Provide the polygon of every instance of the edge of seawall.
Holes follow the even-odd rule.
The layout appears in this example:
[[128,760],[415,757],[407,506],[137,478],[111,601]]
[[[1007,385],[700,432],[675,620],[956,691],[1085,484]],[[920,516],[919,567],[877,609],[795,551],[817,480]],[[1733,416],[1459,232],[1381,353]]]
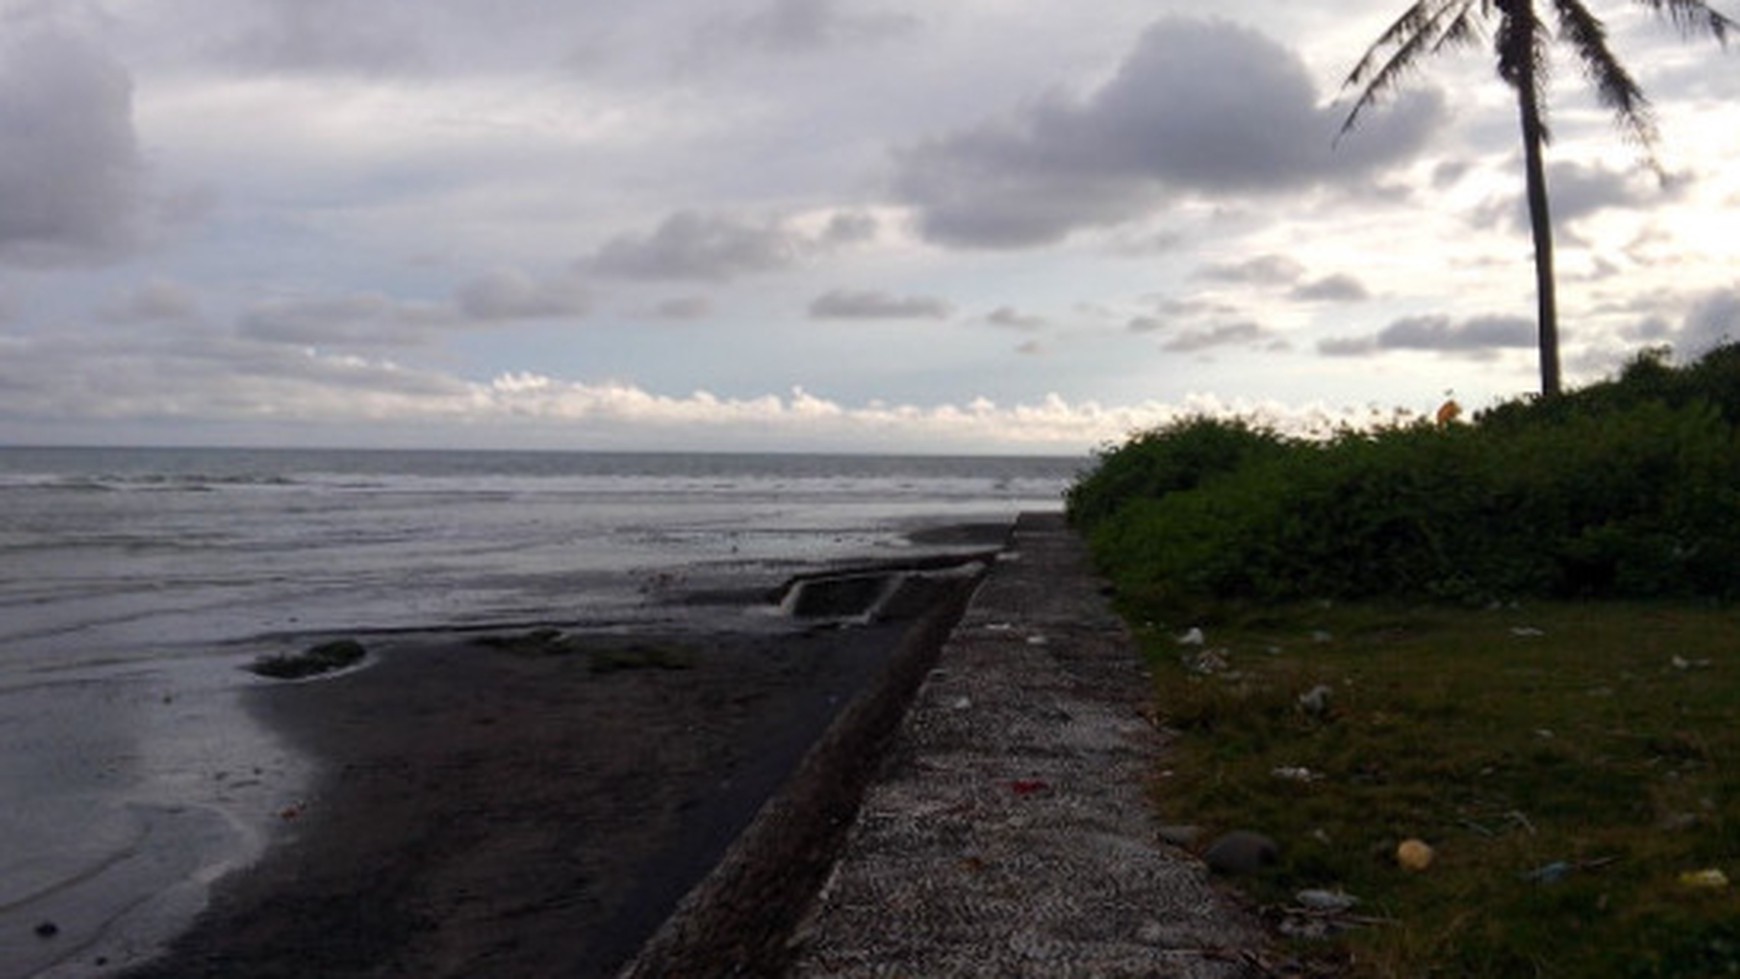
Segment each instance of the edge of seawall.
[[645,979],[689,975],[774,975],[781,971],[788,955],[788,942],[838,858],[852,820],[898,726],[986,574],[946,579],[934,585],[945,592],[909,627],[878,678],[845,707],[705,878],[685,895],[670,916],[618,974],[619,979]]
[[1023,513],[987,575],[912,630],[881,681],[848,707],[708,879],[691,893],[620,979],[678,975],[786,975],[808,979],[899,975],[1150,976],[1226,979],[1261,974],[1262,928],[1214,887],[1200,861],[1159,841],[1148,786],[1165,742],[1148,717],[1151,677],[1129,631],[1113,612],[1080,541],[1059,513]]

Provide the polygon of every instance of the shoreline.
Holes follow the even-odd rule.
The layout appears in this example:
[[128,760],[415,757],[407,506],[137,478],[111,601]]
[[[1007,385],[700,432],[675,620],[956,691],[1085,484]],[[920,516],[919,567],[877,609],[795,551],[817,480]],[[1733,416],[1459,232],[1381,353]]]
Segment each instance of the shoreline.
[[[718,632],[584,636],[546,647],[524,636],[490,643],[473,634],[428,634],[386,646],[369,667],[313,682],[263,684],[244,694],[250,713],[320,764],[310,796],[283,810],[279,830],[262,860],[215,883],[208,908],[161,956],[120,973],[128,979],[374,975],[610,976],[630,960],[695,884],[712,870],[849,704],[874,688],[909,635],[954,596],[963,604],[971,580],[962,578],[859,625],[828,623],[784,634]],[[631,651],[621,665],[601,670],[613,647]],[[978,527],[965,536],[982,543],[988,530]]]

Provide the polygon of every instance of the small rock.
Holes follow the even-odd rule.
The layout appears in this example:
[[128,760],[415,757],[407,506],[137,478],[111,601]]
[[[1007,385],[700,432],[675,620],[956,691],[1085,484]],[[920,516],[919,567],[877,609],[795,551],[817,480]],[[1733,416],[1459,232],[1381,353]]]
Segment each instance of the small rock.
[[1696,813],[1682,812],[1669,815],[1660,822],[1660,828],[1665,831],[1672,832],[1680,832],[1696,828],[1701,820]]
[[1332,891],[1320,889],[1309,889],[1297,892],[1295,896],[1300,905],[1308,909],[1336,913],[1347,911],[1358,905],[1360,899],[1341,891]]
[[1225,672],[1230,665],[1222,650],[1211,649],[1192,657],[1186,656],[1187,667],[1194,672],[1204,676]]
[[1319,684],[1306,693],[1298,697],[1298,704],[1305,713],[1315,717],[1321,717],[1328,712],[1333,691],[1328,685]]
[[1241,830],[1228,833],[1216,840],[1203,854],[1204,861],[1212,871],[1229,875],[1244,875],[1253,874],[1276,862],[1279,857],[1279,846],[1274,840],[1259,833]]
[[1202,832],[1200,827],[1192,825],[1161,826],[1157,832],[1159,839],[1168,844],[1183,848],[1191,847],[1200,839]]
[[1721,869],[1710,868],[1696,871],[1690,871],[1680,874],[1678,880],[1681,885],[1689,888],[1701,890],[1719,890],[1726,889],[1730,883],[1729,879]]
[[1395,856],[1397,864],[1403,869],[1412,872],[1422,872],[1429,868],[1435,857],[1435,852],[1430,845],[1419,839],[1407,839],[1398,845]]
[[1524,880],[1538,884],[1549,885],[1558,883],[1571,873],[1573,869],[1572,865],[1565,861],[1554,861],[1521,875]]

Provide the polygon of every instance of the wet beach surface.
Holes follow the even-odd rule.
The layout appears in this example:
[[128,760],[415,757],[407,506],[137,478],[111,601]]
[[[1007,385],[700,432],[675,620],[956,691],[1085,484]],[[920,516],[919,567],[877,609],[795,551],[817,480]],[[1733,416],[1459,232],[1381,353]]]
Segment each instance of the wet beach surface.
[[[387,645],[365,669],[322,680],[262,686],[247,693],[249,709],[298,749],[321,761],[309,794],[279,812],[275,843],[260,863],[218,882],[209,908],[164,957],[126,973],[129,979],[306,976],[607,976],[618,970],[717,861],[846,704],[875,682],[906,635],[944,592],[918,589],[864,623],[826,619],[793,631],[610,635],[545,632],[429,637]],[[981,545],[1007,529],[953,530],[950,543]]]

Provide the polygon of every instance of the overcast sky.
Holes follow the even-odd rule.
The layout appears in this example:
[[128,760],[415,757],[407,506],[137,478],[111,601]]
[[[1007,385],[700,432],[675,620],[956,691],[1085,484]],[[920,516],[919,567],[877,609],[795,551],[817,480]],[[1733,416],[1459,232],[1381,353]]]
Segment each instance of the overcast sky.
[[[1473,409],[1536,387],[1531,260],[1514,107],[1484,48],[1442,56],[1337,144],[1348,101],[1340,81],[1404,0],[1167,2],[834,0],[0,0],[0,442],[1079,452],[1187,411],[1256,411],[1287,424],[1437,407],[1448,390]],[[1565,370],[1572,385],[1602,377],[1650,344],[1690,355],[1740,329],[1740,60],[1707,40],[1683,41],[1636,3],[1592,2],[1657,107],[1661,180],[1585,95],[1574,64],[1557,65],[1550,163],[1557,220]]]

